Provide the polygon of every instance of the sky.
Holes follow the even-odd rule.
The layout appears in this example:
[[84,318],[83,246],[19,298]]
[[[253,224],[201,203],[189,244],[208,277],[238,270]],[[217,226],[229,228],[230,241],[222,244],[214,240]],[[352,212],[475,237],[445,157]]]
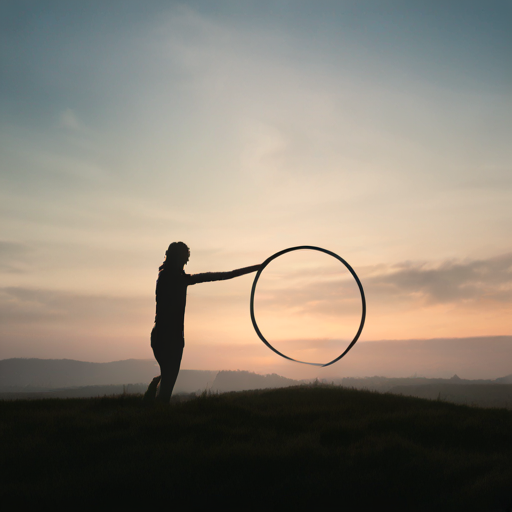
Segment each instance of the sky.
[[[284,248],[305,245],[322,247],[343,257],[360,277],[367,299],[367,320],[360,341],[506,336],[512,334],[512,213],[510,202],[512,187],[512,1],[397,1],[131,1],[88,2],[3,0],[0,6],[0,358],[19,357],[65,358],[99,362],[153,356],[148,339],[154,319],[155,280],[169,242],[183,241],[192,249],[186,272],[226,271],[259,263]],[[260,278],[255,299],[256,316],[268,340],[295,358],[324,363],[340,354],[358,329],[362,307],[355,282],[340,262],[316,251],[296,251],[271,262]],[[185,331],[186,346],[182,367],[193,369],[239,369],[307,377],[318,369],[284,361],[262,344],[252,327],[248,306],[254,274],[222,282],[189,287]],[[337,365],[349,364],[350,354]]]

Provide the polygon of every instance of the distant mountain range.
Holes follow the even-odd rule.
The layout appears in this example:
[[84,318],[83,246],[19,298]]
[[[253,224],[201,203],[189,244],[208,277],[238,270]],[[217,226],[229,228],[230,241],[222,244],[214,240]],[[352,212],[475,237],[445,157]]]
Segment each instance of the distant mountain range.
[[447,378],[454,374],[473,379],[497,378],[512,373],[512,336],[480,336],[482,337],[393,340],[367,341],[358,342],[351,350],[346,360],[340,361],[337,371],[343,373],[338,375],[357,377],[361,376],[384,375],[391,377],[403,377],[415,374],[432,377]]
[[[18,359],[0,360],[0,399],[88,397],[132,393],[144,393],[150,380],[158,373],[158,367],[153,360],[129,360],[106,363],[94,363],[69,360]],[[461,379],[455,375],[449,379],[415,377],[403,378],[370,377],[366,378],[346,378],[322,381],[326,383],[359,389],[364,389],[475,405],[512,408],[512,374],[495,380],[471,380]],[[287,387],[312,382],[294,380],[274,374],[262,375],[246,371],[219,371],[181,370],[175,388],[175,394],[201,393],[206,390],[220,393],[224,392]]]
[[459,404],[512,409],[512,375],[507,376],[493,380],[472,380],[462,379],[455,375],[451,379],[425,378],[420,377],[400,378],[372,377],[368,378],[345,378],[332,381],[333,384],[351,388],[372,390],[382,393],[389,393],[444,401]]
[[[147,385],[155,376],[159,375],[159,368],[154,360],[138,360],[134,359],[105,363],[97,363],[63,359],[28,359],[17,358],[0,360],[0,392],[45,392],[63,388],[136,384],[142,384]],[[176,392],[191,392],[211,386],[218,372],[210,371],[182,370],[179,375],[176,387]]]
[[[153,377],[159,374],[159,369],[154,360],[129,360],[106,363],[95,363],[72,360],[32,359],[12,359],[0,360],[0,393],[22,393],[26,394],[45,393],[50,396],[55,396],[58,389],[60,394],[66,390],[66,396],[89,396],[98,395],[98,387],[111,388],[112,394],[123,392],[143,392]],[[238,391],[253,389],[277,388],[300,384],[300,382],[274,374],[262,375],[244,371],[223,371],[181,370],[175,386],[175,393],[190,393],[210,390],[215,392]]]

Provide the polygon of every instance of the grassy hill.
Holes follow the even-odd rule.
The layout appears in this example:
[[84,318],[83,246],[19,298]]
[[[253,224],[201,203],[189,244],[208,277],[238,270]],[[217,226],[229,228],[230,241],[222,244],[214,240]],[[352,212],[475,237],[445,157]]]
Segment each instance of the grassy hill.
[[512,410],[471,408],[435,401],[326,386],[304,386],[284,389],[252,391],[174,400],[170,406],[144,406],[139,396],[122,396],[115,398],[0,401],[1,469],[0,497],[20,505],[88,506],[174,506],[203,507],[217,504],[228,510],[294,509],[335,507],[350,510],[378,510],[388,505],[395,510],[435,511],[488,511],[509,510],[512,499]]

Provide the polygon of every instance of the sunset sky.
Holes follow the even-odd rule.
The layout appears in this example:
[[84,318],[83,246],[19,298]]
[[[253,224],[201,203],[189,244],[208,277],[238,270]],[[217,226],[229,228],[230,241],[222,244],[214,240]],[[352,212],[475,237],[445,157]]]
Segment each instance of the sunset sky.
[[[101,362],[153,356],[148,340],[154,318],[155,279],[169,242],[182,240],[192,249],[186,272],[226,271],[259,263],[277,251],[302,244],[323,247],[347,259],[361,279],[367,295],[368,319],[360,341],[512,335],[512,2],[503,0],[391,1],[89,1],[85,2],[4,0],[0,5],[0,359],[15,357],[67,358]],[[295,252],[271,263],[258,284],[256,311],[267,334],[291,356],[322,363],[339,355],[357,329],[361,306],[354,281],[337,261],[321,253]],[[282,360],[260,342],[251,324],[248,306],[254,273],[231,281],[195,285],[188,292],[183,369],[240,369],[307,377],[312,369]]]

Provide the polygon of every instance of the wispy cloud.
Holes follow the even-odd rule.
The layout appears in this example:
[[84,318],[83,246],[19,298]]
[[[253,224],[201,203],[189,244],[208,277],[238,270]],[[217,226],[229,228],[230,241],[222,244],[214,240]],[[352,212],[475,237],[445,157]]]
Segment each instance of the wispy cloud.
[[421,301],[427,305],[453,303],[472,303],[486,300],[505,303],[512,303],[512,253],[487,259],[467,261],[446,261],[436,265],[426,263],[408,262],[389,267],[385,272],[380,271],[377,275],[369,276],[365,281],[372,294],[386,300],[403,297]]
[[98,296],[52,290],[46,290],[23,287],[7,287],[0,289],[0,321],[4,327],[17,325],[54,324],[57,331],[64,326],[68,329],[70,333],[85,329],[93,331],[100,325],[104,327],[110,324],[117,329],[130,331],[142,319],[146,318],[149,324],[154,307],[152,303],[139,297],[124,297]]
[[[384,306],[400,303],[406,307],[427,307],[442,304],[451,304],[457,307],[480,305],[484,302],[500,303],[502,305],[512,305],[512,252],[493,258],[467,261],[445,261],[437,264],[422,262],[406,262],[391,266],[380,265],[363,269],[360,275],[368,303],[375,315]],[[291,312],[313,316],[336,316],[358,314],[361,310],[360,294],[354,279],[350,276],[335,275],[329,271],[309,269],[302,272],[294,270],[275,281],[263,281],[257,288],[256,303],[260,311],[276,314]]]
[[0,240],[0,272],[15,273],[20,273],[24,271],[24,265],[26,262],[28,254],[32,251],[31,247],[25,243]]

